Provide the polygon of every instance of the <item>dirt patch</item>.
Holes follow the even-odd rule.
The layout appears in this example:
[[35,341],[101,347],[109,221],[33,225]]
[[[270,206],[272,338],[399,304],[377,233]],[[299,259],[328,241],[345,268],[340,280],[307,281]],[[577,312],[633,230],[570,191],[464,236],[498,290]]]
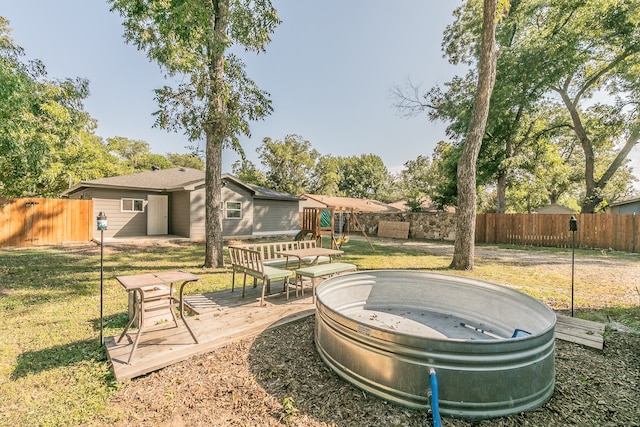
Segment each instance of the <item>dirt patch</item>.
[[[576,297],[582,309],[598,309],[609,306],[640,306],[640,254],[631,254],[627,257],[607,256],[611,251],[589,251],[587,256],[578,251],[573,260],[575,267]],[[543,274],[548,278],[547,288],[558,294],[566,294],[571,276],[572,252],[570,248],[560,251],[547,248],[524,249],[512,248],[507,249],[490,245],[482,245],[475,248],[475,266],[479,269],[489,266],[499,266],[516,267],[523,277]],[[376,244],[397,247],[405,250],[418,251],[431,255],[452,257],[454,248],[452,243],[414,240],[384,239],[376,238]],[[545,296],[541,298],[553,309],[566,313],[569,308],[568,301],[559,301]],[[514,287],[508,280],[500,276],[488,280]],[[517,289],[536,295],[535,287],[521,286]],[[555,277],[557,288],[553,289]]]

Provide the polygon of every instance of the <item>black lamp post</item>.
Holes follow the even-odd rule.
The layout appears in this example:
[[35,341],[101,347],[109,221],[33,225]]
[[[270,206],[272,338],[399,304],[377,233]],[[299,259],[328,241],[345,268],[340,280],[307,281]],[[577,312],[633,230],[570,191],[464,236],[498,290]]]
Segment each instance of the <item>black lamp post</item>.
[[107,217],[105,213],[101,211],[98,215],[96,219],[97,223],[97,228],[100,232],[100,343],[101,347],[104,343],[103,338],[103,236],[104,232],[107,228]]
[[571,291],[571,317],[574,317],[574,283],[575,261],[575,232],[578,230],[577,219],[572,215],[569,220],[569,229],[572,233],[572,267],[571,286],[572,290]]

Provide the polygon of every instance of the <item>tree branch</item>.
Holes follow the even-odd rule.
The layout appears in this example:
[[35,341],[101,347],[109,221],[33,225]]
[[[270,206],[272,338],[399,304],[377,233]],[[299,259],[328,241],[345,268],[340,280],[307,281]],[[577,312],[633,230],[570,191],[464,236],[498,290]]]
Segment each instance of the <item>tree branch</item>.
[[617,65],[624,60],[630,56],[640,51],[640,45],[632,45],[621,53],[615,58],[611,62],[601,69],[590,78],[586,80],[582,87],[576,94],[572,101],[575,105],[579,100],[586,90],[587,90],[592,86],[604,75],[611,70]]
[[622,164],[634,146],[640,142],[640,129],[635,129],[637,130],[632,131],[624,145],[614,160],[599,180],[595,184],[597,188],[604,188],[608,182]]
[[[414,117],[429,109],[437,109],[432,103],[425,102],[427,97],[425,94],[421,94],[421,85],[416,85],[408,79],[404,89],[396,85],[390,90],[395,101],[392,105],[405,117]],[[407,92],[411,92],[408,95]]]

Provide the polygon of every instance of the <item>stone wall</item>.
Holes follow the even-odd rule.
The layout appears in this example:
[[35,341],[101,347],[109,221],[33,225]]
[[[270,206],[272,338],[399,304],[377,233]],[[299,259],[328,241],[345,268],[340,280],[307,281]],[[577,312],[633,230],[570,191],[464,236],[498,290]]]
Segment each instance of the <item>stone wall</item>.
[[393,213],[365,213],[361,212],[356,214],[359,222],[364,228],[367,235],[373,236],[377,236],[378,225],[379,221],[397,221],[410,223],[409,232],[409,238],[451,241],[455,241],[455,214],[445,212],[437,213],[411,213],[407,212]]

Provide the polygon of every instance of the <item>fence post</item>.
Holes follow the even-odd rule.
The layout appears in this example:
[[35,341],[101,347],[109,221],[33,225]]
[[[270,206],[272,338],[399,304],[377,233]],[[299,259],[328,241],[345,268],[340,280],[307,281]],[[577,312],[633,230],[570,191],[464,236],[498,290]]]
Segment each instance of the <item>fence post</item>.
[[636,213],[634,212],[632,216],[632,237],[631,235],[632,243],[632,253],[636,253],[636,249],[637,249],[636,245],[637,237],[637,232],[638,232],[637,228]]
[[578,229],[576,217],[572,215],[569,220],[569,228],[572,234],[572,264],[571,287],[571,317],[574,317],[574,283],[575,261],[575,233]]

